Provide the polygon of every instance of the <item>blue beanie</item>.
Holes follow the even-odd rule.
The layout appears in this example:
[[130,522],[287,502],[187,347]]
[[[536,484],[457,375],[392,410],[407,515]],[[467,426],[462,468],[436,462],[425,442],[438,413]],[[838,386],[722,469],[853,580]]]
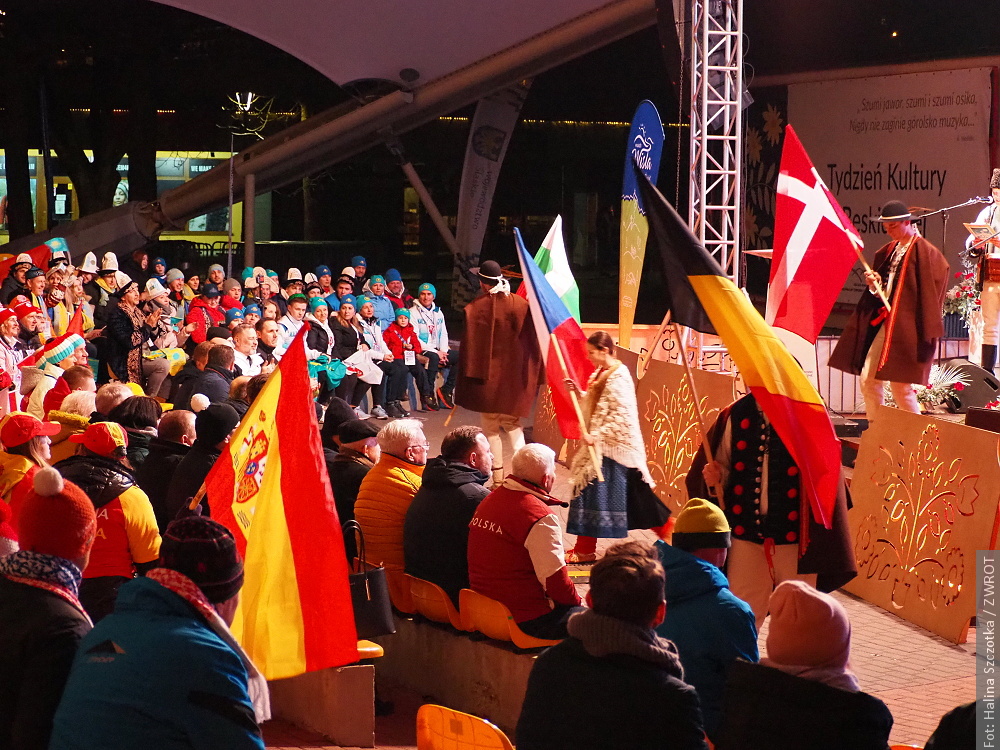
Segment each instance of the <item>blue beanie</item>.
[[255,314],[259,317],[263,316],[262,315],[261,308],[256,304],[251,304],[243,307],[243,313],[244,317],[251,314]]
[[364,257],[359,255],[359,256],[353,256],[349,264],[353,267],[359,266],[363,266],[367,267],[367,263]]
[[241,320],[244,318],[244,314],[242,310],[238,308],[233,308],[226,311],[225,316],[226,322],[227,324],[231,323],[235,320]]
[[248,279],[253,277],[254,273],[253,274],[254,268],[249,266],[245,267],[241,273],[241,278],[244,283]]
[[359,311],[361,307],[368,303],[372,303],[372,299],[369,295],[365,294],[361,294],[356,296],[356,306]]
[[435,298],[437,293],[434,285],[430,283],[422,283],[418,288],[418,295],[420,292],[429,291]]
[[355,296],[351,294],[347,294],[339,299],[339,306],[341,307],[346,304],[351,304],[352,306],[356,306],[356,300]]
[[400,273],[396,268],[391,268],[386,271],[385,276],[386,282],[403,281]]
[[371,278],[369,283],[370,285],[379,284],[385,285],[385,280],[383,276],[379,275],[373,275]]
[[309,312],[314,313],[318,307],[327,307],[329,310],[329,305],[323,297],[319,296],[318,297],[314,297],[309,300]]
[[315,273],[317,278],[321,277],[325,275],[332,276],[331,270],[328,266],[324,265],[320,265],[315,268]]
[[168,267],[165,259],[161,257],[153,258],[153,262],[152,264],[154,268],[157,265],[163,265],[165,269]]

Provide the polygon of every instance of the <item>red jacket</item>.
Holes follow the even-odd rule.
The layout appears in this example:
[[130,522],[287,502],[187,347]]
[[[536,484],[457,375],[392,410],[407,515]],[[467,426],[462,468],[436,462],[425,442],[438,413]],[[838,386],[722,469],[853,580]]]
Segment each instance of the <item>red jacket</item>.
[[191,302],[190,310],[185,321],[186,324],[194,323],[196,327],[190,336],[195,343],[199,344],[205,341],[208,328],[214,326],[225,327],[225,312],[221,306],[215,308],[208,306],[203,297],[198,296]]
[[506,605],[518,623],[540,617],[552,611],[552,602],[562,605],[580,605],[580,599],[569,577],[563,556],[562,533],[558,520],[549,507],[538,495],[541,491],[524,484],[522,480],[509,476],[501,487],[494,490],[480,503],[469,526],[468,553],[469,581],[472,589]]
[[[419,354],[422,348],[416,332],[412,325],[407,325],[405,328],[401,327],[394,321],[389,326],[383,334],[383,339],[395,358],[402,360],[404,356],[404,350],[411,349]],[[409,346],[404,346],[404,344],[409,344]]]

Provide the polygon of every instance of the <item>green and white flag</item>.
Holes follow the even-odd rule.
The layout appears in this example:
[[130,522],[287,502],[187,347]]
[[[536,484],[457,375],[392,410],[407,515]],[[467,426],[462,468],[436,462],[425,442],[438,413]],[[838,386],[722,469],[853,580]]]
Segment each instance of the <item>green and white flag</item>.
[[[577,322],[581,322],[579,304],[579,289],[570,268],[563,238],[561,214],[557,216],[534,259],[536,263],[553,289],[563,302]],[[517,291],[520,296],[526,297],[526,287],[522,283]]]

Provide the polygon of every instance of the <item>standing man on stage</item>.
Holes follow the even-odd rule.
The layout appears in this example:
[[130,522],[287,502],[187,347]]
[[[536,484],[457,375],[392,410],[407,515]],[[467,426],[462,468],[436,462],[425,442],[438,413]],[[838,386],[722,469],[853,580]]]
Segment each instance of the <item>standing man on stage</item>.
[[[939,337],[943,335],[942,306],[950,266],[939,249],[923,238],[911,221],[911,214],[904,203],[894,200],[886,203],[879,218],[891,241],[877,250],[872,267],[864,276],[869,290],[863,293],[829,361],[830,366],[859,376],[869,425],[879,405],[883,404],[883,382],[888,381],[896,407],[915,413],[921,413],[913,383],[927,384]],[[878,293],[880,288],[892,309],[887,309]]]
[[[1000,267],[1000,237],[994,237],[984,242],[978,241],[973,234],[965,241],[969,254],[972,258],[982,258],[979,279],[982,285],[980,297],[983,322],[981,367],[993,373],[997,358],[998,344],[1000,344],[1000,280],[991,280],[988,270],[991,264]],[[989,224],[995,234],[1000,234],[1000,169],[993,169],[990,185],[993,202],[985,207],[976,218],[975,224]]]
[[541,358],[527,300],[511,293],[509,284],[497,262],[486,260],[478,270],[482,294],[465,307],[465,326],[454,402],[463,408],[482,413],[481,425],[494,457],[493,480],[496,485],[502,482],[504,475],[504,453],[500,432],[502,427],[508,434],[514,453],[525,444],[519,418],[529,416],[537,394],[541,371]]

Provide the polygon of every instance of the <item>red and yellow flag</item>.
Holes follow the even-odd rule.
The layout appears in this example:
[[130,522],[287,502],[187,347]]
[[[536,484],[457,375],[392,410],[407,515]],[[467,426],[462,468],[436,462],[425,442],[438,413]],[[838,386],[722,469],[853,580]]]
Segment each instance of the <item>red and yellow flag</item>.
[[728,278],[715,260],[690,232],[673,208],[653,185],[636,169],[639,186],[649,216],[650,236],[660,251],[672,319],[677,323],[721,338],[749,389],[799,467],[803,490],[807,495],[813,515],[827,529],[832,528],[833,511],[841,478],[841,454],[840,445],[823,401],[798,364],[739,288]]
[[228,527],[235,535],[245,562],[245,581],[232,631],[266,679],[285,678],[324,668],[347,665],[358,660],[357,643],[342,534],[326,470],[312,398],[302,328],[230,440],[229,449],[221,455],[205,481],[213,517]]

